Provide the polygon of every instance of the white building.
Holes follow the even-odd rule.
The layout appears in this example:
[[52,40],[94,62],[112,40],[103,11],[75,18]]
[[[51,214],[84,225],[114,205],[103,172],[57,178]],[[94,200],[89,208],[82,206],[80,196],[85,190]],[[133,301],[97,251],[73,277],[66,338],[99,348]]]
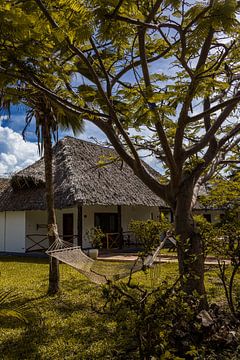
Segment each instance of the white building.
[[[56,216],[60,234],[65,238],[85,248],[90,246],[85,233],[94,226],[100,226],[107,235],[104,247],[117,247],[121,245],[118,234],[123,231],[125,242],[133,241],[129,232],[129,222],[134,219],[158,219],[160,210],[165,210],[169,212],[161,199],[157,196],[142,183],[128,166],[119,160],[115,152],[111,149],[69,137],[65,137],[54,146],[54,180]],[[10,180],[0,179],[0,252],[17,252],[22,253],[30,251],[44,250],[48,247],[47,232],[47,219],[45,194],[44,165],[43,158],[32,165],[14,175]],[[159,174],[146,165],[148,171]],[[103,161],[109,164],[103,166],[98,165]]]

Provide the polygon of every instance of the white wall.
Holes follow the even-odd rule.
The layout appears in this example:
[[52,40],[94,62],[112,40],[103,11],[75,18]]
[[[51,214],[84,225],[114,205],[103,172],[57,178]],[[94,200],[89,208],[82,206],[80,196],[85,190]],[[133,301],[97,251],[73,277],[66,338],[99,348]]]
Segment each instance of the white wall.
[[[47,236],[47,211],[37,211],[26,211],[26,235],[29,235],[26,239],[26,249],[31,246],[31,250],[41,249],[41,247],[33,244],[35,243],[28,238],[29,237],[31,238],[36,241],[44,240],[40,244],[46,249],[49,245],[47,239],[43,240]],[[63,226],[62,222],[64,213],[73,213],[74,229],[74,235],[77,235],[77,208],[68,208],[66,209],[56,210],[56,219],[60,236],[62,235],[63,231]],[[77,239],[74,238],[74,244],[77,245]]]
[[5,251],[5,214],[7,213],[3,212],[0,212],[0,251]]
[[147,220],[151,219],[155,220],[159,220],[159,211],[158,207],[137,206],[122,206],[122,223],[123,231],[128,231],[129,229],[129,223],[133,220]]
[[48,241],[47,239],[43,240],[47,235],[47,215],[46,211],[38,211],[35,210],[31,211],[26,211],[26,250],[30,248],[31,246],[30,250],[34,250],[41,249],[41,247],[37,245],[34,245],[34,241],[38,242],[41,241],[41,243],[40,243],[43,247],[48,248]]
[[6,244],[5,251],[10,252],[25,252],[25,212],[23,211],[15,211],[10,212],[6,212],[6,230],[5,235],[6,233],[5,244]]

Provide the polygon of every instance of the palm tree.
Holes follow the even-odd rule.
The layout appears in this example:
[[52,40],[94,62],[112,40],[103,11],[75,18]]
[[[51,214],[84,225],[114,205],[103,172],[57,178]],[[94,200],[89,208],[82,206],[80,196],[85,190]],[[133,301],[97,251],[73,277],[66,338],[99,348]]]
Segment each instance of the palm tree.
[[[44,155],[46,194],[46,199],[48,219],[48,235],[49,245],[53,244],[59,237],[54,206],[53,168],[52,167],[53,158],[52,147],[52,140],[56,141],[59,127],[63,129],[72,129],[73,133],[75,134],[83,130],[83,124],[79,116],[65,113],[61,108],[40,92],[29,88],[17,91],[11,87],[12,88],[5,88],[2,92],[1,100],[0,102],[4,108],[10,110],[10,106],[14,98],[15,103],[16,99],[29,107],[26,116],[26,124],[23,133],[23,137],[26,130],[34,118],[36,119],[36,132],[38,140],[39,152]],[[59,264],[58,260],[50,257],[49,280],[48,294],[53,295],[59,291]]]

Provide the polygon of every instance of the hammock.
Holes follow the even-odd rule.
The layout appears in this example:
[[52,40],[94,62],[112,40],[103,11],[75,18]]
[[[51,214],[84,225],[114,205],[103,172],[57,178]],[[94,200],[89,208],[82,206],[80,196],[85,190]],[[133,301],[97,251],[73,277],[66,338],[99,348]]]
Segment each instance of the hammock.
[[153,253],[143,258],[142,257],[138,257],[134,264],[130,263],[114,263],[106,262],[100,259],[94,260],[87,256],[83,251],[80,246],[71,246],[73,245],[64,241],[59,238],[52,244],[46,252],[49,256],[53,257],[64,263],[69,265],[85,276],[91,281],[98,284],[105,284],[111,281],[115,281],[126,277],[133,273],[152,266],[156,259],[160,251],[168,238],[167,235]]

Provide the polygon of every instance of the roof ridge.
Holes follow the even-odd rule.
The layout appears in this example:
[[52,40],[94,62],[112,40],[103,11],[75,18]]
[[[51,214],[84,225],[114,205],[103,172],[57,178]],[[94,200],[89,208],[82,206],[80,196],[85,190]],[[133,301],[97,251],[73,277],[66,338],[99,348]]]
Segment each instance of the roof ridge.
[[63,138],[59,140],[59,142],[63,142],[67,140],[68,139],[73,140],[75,142],[80,142],[88,144],[92,146],[101,147],[99,148],[114,150],[114,149],[109,143],[109,146],[100,144],[92,142],[88,140],[78,138],[68,135]]

